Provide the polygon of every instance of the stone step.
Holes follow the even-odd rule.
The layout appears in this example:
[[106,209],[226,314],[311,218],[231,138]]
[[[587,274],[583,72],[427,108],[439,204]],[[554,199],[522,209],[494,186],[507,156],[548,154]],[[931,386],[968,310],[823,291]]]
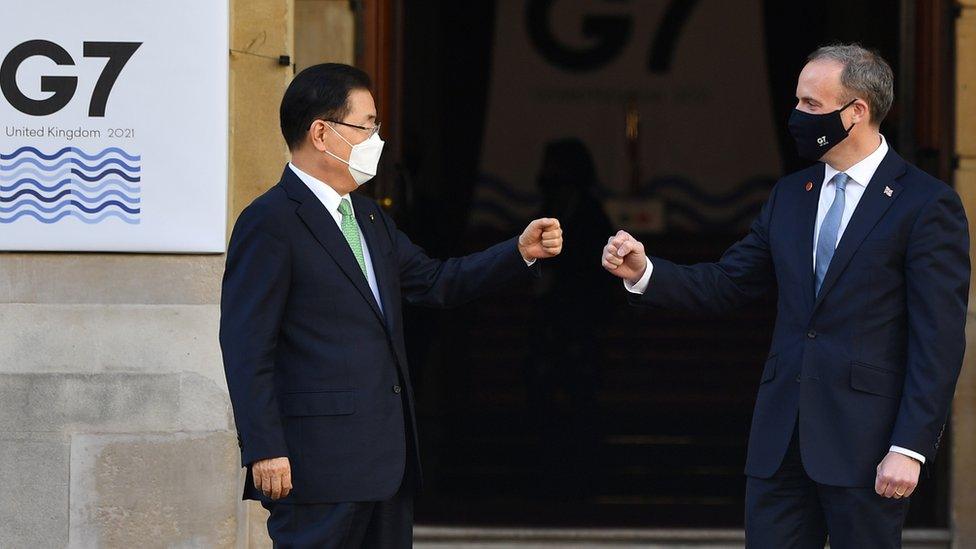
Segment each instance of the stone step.
[[[476,528],[428,526],[416,526],[414,540],[416,549],[492,549],[509,548],[532,549],[578,549],[661,548],[710,549],[741,548],[744,544],[744,531],[733,529],[554,529]],[[950,549],[951,535],[948,530],[928,529],[911,529],[904,532],[903,545],[904,549]]]

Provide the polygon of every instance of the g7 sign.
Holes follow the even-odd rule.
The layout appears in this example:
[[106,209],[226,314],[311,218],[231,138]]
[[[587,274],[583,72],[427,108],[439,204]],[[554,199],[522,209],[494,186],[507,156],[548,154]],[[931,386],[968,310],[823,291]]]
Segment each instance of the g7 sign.
[[[607,65],[620,55],[632,38],[633,18],[627,15],[591,14],[584,15],[580,21],[582,34],[594,44],[584,48],[575,48],[559,41],[553,32],[551,11],[556,0],[529,0],[526,5],[526,20],[529,38],[538,53],[552,64],[565,70],[579,72],[597,70]],[[670,0],[661,19],[658,30],[647,54],[647,70],[652,73],[668,73],[682,28],[690,17],[698,0]],[[610,3],[627,5],[631,0],[606,0]]]
[[[33,116],[45,116],[58,112],[72,100],[78,85],[78,78],[73,76],[41,76],[39,89],[53,94],[45,99],[31,99],[18,86],[16,76],[18,70],[24,61],[35,56],[42,56],[61,66],[74,66],[74,60],[65,49],[56,43],[45,40],[30,40],[15,46],[6,56],[0,66],[0,90],[10,105],[22,113]],[[89,117],[104,117],[109,95],[123,68],[142,43],[138,42],[83,42],[83,57],[104,57],[109,59],[94,87],[89,106]]]

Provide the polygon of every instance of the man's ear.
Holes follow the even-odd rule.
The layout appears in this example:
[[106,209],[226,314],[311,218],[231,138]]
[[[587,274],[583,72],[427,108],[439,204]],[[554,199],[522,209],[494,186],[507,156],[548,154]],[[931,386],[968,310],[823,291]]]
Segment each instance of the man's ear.
[[870,118],[870,112],[868,104],[863,99],[857,99],[852,106],[854,118],[853,121],[858,124],[867,123]]
[[327,149],[326,136],[328,129],[325,122],[320,119],[315,119],[310,126],[308,134],[308,139],[316,150],[323,152]]

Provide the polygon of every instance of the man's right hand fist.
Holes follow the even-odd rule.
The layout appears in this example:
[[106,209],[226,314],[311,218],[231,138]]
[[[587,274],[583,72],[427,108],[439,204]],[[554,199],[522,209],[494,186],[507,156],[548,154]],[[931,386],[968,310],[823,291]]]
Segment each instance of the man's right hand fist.
[[271,499],[275,500],[286,497],[292,489],[292,484],[290,462],[287,456],[256,461],[252,465],[252,473],[254,486]]
[[631,284],[638,282],[646,270],[647,266],[647,260],[643,244],[621,229],[615,236],[611,237],[603,250],[602,265],[606,270]]

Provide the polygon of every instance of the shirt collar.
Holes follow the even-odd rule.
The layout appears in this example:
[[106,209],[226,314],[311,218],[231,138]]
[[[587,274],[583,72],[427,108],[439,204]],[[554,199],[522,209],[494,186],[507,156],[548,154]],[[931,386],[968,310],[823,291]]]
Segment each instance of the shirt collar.
[[288,166],[302,181],[331,213],[337,212],[342,199],[349,199],[349,194],[342,196],[330,186],[326,183],[308,174],[289,162]]
[[[867,186],[876,171],[887,154],[889,147],[884,136],[879,134],[881,138],[881,142],[877,149],[869,155],[845,171],[851,180],[863,186]],[[825,163],[825,182],[829,182],[840,171]]]

